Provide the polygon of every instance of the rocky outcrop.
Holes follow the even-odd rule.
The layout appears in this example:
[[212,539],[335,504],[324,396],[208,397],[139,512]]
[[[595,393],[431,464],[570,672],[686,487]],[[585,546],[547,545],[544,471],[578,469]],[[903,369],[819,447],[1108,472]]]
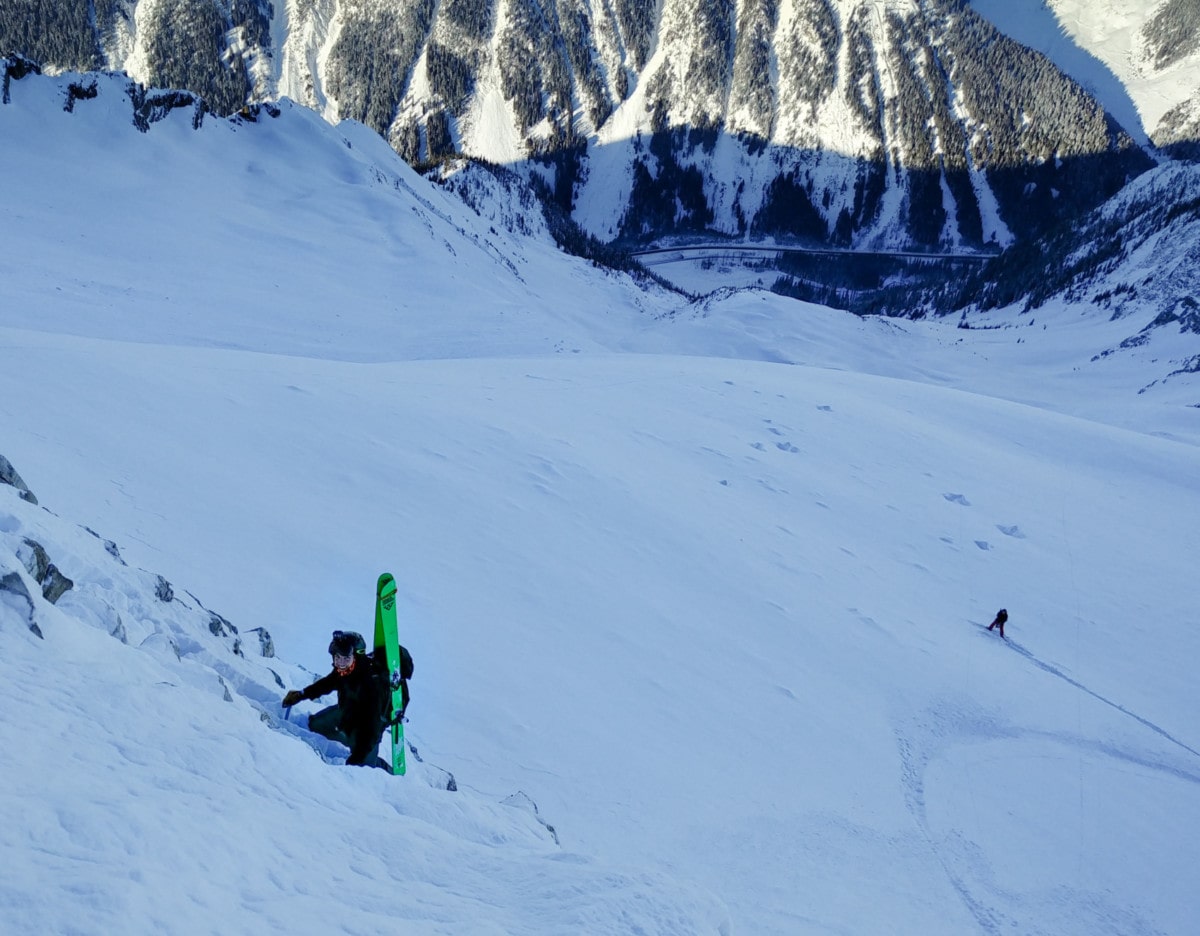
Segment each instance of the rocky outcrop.
[[[38,536],[23,534],[31,526],[15,514],[0,511],[0,606],[17,614],[34,633],[43,636],[38,621],[42,601],[83,618],[124,643],[133,642],[140,646],[170,644],[178,654],[199,652],[202,645],[194,636],[181,641],[177,633],[178,624],[165,623],[180,618],[194,622],[195,631],[215,639],[231,656],[245,659],[245,649],[237,627],[223,616],[205,608],[188,592],[191,602],[177,598],[174,587],[163,576],[129,569],[115,544],[88,528],[76,528],[78,544],[74,550]],[[11,463],[0,455],[0,481],[13,487],[32,505],[37,503]],[[260,657],[274,657],[275,649],[270,633],[263,627],[255,628],[254,648]],[[116,577],[133,577],[139,584],[121,589],[115,585]],[[56,561],[71,570],[70,577]]]
[[17,552],[17,556],[22,562],[26,570],[33,579],[40,584],[44,581],[48,573],[51,563],[48,555],[41,544],[29,538],[25,538],[22,545]]
[[74,587],[74,582],[63,574],[55,565],[51,564],[48,568],[44,579],[41,583],[43,597],[52,604],[56,604],[65,593]]
[[45,637],[34,619],[35,604],[21,575],[13,570],[0,575],[0,608],[6,608],[17,615],[36,636]]
[[22,562],[27,572],[42,589],[42,596],[52,604],[56,603],[64,594],[74,586],[73,582],[68,578],[51,562],[45,549],[36,541],[26,538],[17,552],[17,556]]
[[0,482],[14,487],[20,492],[21,498],[35,505],[39,502],[12,465],[5,457],[0,456]]
[[0,104],[9,104],[11,100],[10,95],[10,83],[14,80],[19,80],[30,74],[41,74],[41,68],[37,63],[19,54],[11,54],[6,58],[0,58]]

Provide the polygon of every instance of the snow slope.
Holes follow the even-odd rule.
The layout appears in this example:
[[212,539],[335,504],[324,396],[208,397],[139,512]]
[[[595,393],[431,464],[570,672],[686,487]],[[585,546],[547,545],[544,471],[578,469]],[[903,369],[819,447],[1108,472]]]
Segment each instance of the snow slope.
[[[1200,761],[1193,559],[1200,544],[1200,410],[1187,375],[1137,393],[1159,375],[1136,352],[1089,360],[1132,328],[1061,304],[1030,317],[1001,313],[990,330],[857,319],[756,292],[685,304],[559,255],[547,244],[494,231],[347,125],[332,132],[299,108],[256,124],[168,121],[137,134],[108,92],[64,115],[53,80],[19,81],[0,116],[0,176],[20,180],[0,206],[0,446],[44,506],[0,485],[0,578],[13,573],[31,593],[38,640],[20,603],[0,593],[0,746],[5,753],[0,929],[7,932],[584,933],[1189,933],[1200,910],[1191,870],[1200,860]],[[330,629],[369,629],[373,578],[387,568],[400,579],[404,639],[417,659],[409,731],[426,761],[405,779],[336,766],[340,752],[282,717],[277,698],[323,670]],[[51,606],[21,563],[24,538],[37,539],[76,587]],[[209,629],[201,601],[242,632],[244,658]],[[982,629],[1002,604],[1010,610],[1009,644]],[[269,629],[277,657],[258,657],[247,633]],[[435,764],[454,773],[459,792],[438,789]],[[160,574],[179,600],[155,598]]]
[[[2,263],[10,298],[5,321],[94,336],[208,345],[320,357],[350,354],[357,360],[457,356],[485,343],[497,355],[589,341],[601,323],[582,333],[558,299],[586,275],[573,265],[546,261],[560,255],[551,240],[513,239],[480,223],[458,200],[423,182],[374,133],[350,121],[333,131],[314,112],[284,101],[281,116],[253,122],[209,120],[194,132],[191,111],[173,111],[143,136],[130,125],[126,82],[114,76],[91,76],[99,95],[67,114],[62,107],[64,80],[13,82],[12,103],[3,108],[7,138],[30,141],[5,155],[8,178],[25,177],[29,153],[38,153],[40,177],[55,180],[51,190],[25,187],[5,198],[6,221],[14,227]],[[613,306],[625,307],[630,291],[620,278],[588,277]],[[111,147],[103,163],[103,188],[94,174],[80,171],[79,152]],[[503,324],[539,312],[538,335]],[[473,308],[485,303],[497,313],[489,325],[481,323]],[[49,321],[41,307],[48,292],[60,299]],[[658,297],[636,294],[652,312],[666,308]],[[79,247],[64,258],[62,226]],[[47,228],[35,221],[47,214],[64,222]],[[563,329],[545,332],[544,319],[560,319]],[[54,145],[39,145],[37,134],[50,134]],[[291,337],[278,341],[281,318]],[[345,249],[329,247],[331,237],[345,243]],[[127,204],[143,209],[121,217]]]

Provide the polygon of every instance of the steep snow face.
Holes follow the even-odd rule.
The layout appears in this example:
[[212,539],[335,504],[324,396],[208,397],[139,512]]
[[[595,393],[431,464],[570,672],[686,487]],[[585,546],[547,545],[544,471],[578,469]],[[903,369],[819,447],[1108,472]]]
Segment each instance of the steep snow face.
[[[5,710],[0,740],[9,755],[0,801],[12,817],[0,847],[7,871],[0,893],[6,927],[28,932],[245,933],[280,928],[296,933],[420,927],[423,932],[464,933],[477,929],[478,905],[461,893],[489,893],[489,921],[509,932],[546,933],[550,922],[584,912],[598,921],[589,931],[619,936],[621,919],[671,920],[680,932],[714,932],[727,914],[715,899],[646,867],[631,873],[615,865],[567,857],[533,799],[517,790],[491,795],[464,788],[421,755],[422,729],[411,725],[408,772],[402,780],[373,769],[342,769],[347,749],[308,730],[306,717],[323,703],[302,703],[289,712],[280,707],[281,692],[306,686],[329,670],[319,655],[303,666],[276,653],[276,641],[265,627],[240,625],[205,607],[188,586],[127,564],[117,544],[18,497],[14,488],[0,483],[0,694]],[[353,900],[324,891],[314,900],[310,889],[316,880],[338,881],[353,876]],[[60,594],[43,587],[47,565],[70,586]],[[346,613],[347,625],[369,634],[369,594],[365,614]]]
[[[184,0],[170,19],[146,0],[134,7],[139,25],[135,50],[100,36],[110,64],[127,67],[139,81],[211,83],[199,89],[227,113],[248,99],[284,94],[319,110],[327,119],[352,118],[377,130],[410,163],[459,151],[557,177],[556,189],[574,193],[576,218],[596,237],[636,240],[700,232],[867,247],[972,248],[1001,245],[1044,228],[1050,218],[1090,208],[1148,165],[1126,133],[1110,126],[1100,103],[1041,56],[998,33],[970,7],[953,0],[664,0],[446,0],[294,0],[276,5],[237,4],[227,15],[207,0]],[[227,17],[228,46],[215,50],[206,72],[174,49],[167,28],[198,36],[215,18]],[[1086,82],[1141,141],[1138,112],[1115,88]],[[1054,19],[1036,16],[1021,41],[1039,48]],[[1173,62],[1180,55],[1172,34],[1157,39]],[[1006,22],[1026,22],[999,7],[989,12]]]

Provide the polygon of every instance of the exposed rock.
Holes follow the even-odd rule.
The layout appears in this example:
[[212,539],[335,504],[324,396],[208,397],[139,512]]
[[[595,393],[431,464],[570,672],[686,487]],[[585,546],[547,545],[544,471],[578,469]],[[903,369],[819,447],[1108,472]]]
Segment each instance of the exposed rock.
[[155,594],[159,600],[168,603],[174,600],[174,592],[170,583],[160,575],[156,576]]
[[278,118],[282,112],[279,107],[268,102],[245,104],[236,115],[230,118],[232,122],[244,122],[253,123],[258,122],[261,113],[265,113],[272,118]]
[[98,96],[98,87],[94,79],[89,83],[72,82],[68,88],[67,99],[64,105],[64,110],[69,113],[74,111],[74,105],[77,100],[92,100]]
[[19,491],[22,498],[28,502],[37,505],[38,501],[12,465],[4,456],[0,455],[0,482],[14,487]]
[[249,629],[248,634],[257,634],[259,642],[260,656],[267,658],[272,658],[276,655],[272,637],[268,631],[262,627]]
[[74,582],[61,573],[54,564],[50,564],[47,570],[45,579],[41,582],[43,597],[52,604],[56,603],[64,593],[74,587]]
[[41,74],[41,68],[36,62],[19,54],[13,54],[0,60],[0,104],[10,104],[10,80],[20,80],[29,74]]
[[208,110],[204,99],[187,91],[169,90],[148,92],[144,87],[132,82],[129,88],[129,95],[134,106],[133,119],[134,127],[143,132],[148,132],[151,124],[162,120],[174,110],[188,108],[192,109],[192,129],[199,129]]
[[48,573],[51,563],[45,550],[40,544],[33,540],[25,538],[22,546],[18,548],[17,555],[32,578],[40,585],[44,582]]
[[211,633],[215,636],[221,637],[236,636],[238,633],[237,628],[233,626],[230,622],[215,612],[209,611],[210,618],[208,627]]
[[34,620],[34,602],[20,574],[16,572],[8,572],[0,578],[0,605],[7,606],[23,616],[29,629],[39,637],[44,639],[44,635]]
[[106,551],[123,565],[127,565],[126,564],[120,554],[118,547],[113,541],[105,539],[93,530],[87,527],[83,527],[87,532],[102,542]]

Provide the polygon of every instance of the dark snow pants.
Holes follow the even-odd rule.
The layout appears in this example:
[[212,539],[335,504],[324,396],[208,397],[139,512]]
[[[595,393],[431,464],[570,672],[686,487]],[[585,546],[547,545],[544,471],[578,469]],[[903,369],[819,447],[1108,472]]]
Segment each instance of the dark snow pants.
[[380,766],[376,753],[382,731],[382,726],[375,730],[367,729],[348,733],[341,728],[342,712],[338,705],[333,705],[309,716],[309,729],[350,748],[350,754],[346,761],[347,765]]

